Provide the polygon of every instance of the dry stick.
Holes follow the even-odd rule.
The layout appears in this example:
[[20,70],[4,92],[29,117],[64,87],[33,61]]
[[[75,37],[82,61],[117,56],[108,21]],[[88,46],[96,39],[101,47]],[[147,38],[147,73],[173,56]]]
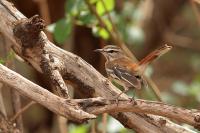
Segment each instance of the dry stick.
[[[18,114],[16,113],[21,110],[21,98],[19,94],[19,93],[12,89],[11,90],[12,105],[14,107],[12,107],[14,111],[14,114]],[[18,118],[14,120],[16,120],[17,127],[20,131],[20,133],[23,133],[24,132],[23,129],[24,126],[22,125],[24,125],[23,122],[22,116],[18,116],[20,117],[16,117]]]
[[96,123],[97,125],[96,120],[92,120],[91,125],[91,133],[96,133]]
[[77,108],[73,103],[73,105],[69,103],[67,104],[65,101],[66,99],[61,98],[51,93],[47,90],[28,80],[23,77],[15,72],[0,64],[0,82],[2,82],[9,85],[10,86],[14,89],[15,89],[20,93],[25,96],[26,96],[35,101],[39,103],[55,113],[74,120],[80,121],[91,118],[96,118],[96,116],[83,111],[79,108]]
[[3,98],[2,93],[2,89],[3,85],[4,84],[0,83],[0,113],[3,114],[4,117],[7,118],[7,113],[5,107]]
[[[8,89],[10,89],[11,96],[12,106],[13,112],[14,114],[18,112],[21,108],[21,98],[19,94],[19,93],[12,89],[7,86]],[[11,51],[11,47],[9,45],[5,45],[10,43],[8,39],[5,36],[4,38],[4,45],[5,55],[9,56],[8,55],[13,51]],[[24,126],[22,117],[21,116],[17,118],[16,121],[17,126],[16,126],[20,131],[20,133],[23,133],[24,132],[23,129]],[[13,69],[14,71],[15,69],[15,65],[13,61],[15,59],[6,59],[5,65],[8,67]]]
[[[92,96],[96,95],[106,97],[115,98],[113,97],[121,92],[115,87],[115,86],[99,73],[90,65],[83,60],[79,57],[71,53],[61,49],[57,47],[48,40],[43,32],[41,32],[41,36],[43,39],[43,44],[45,47],[44,49],[50,52],[52,56],[56,56],[57,60],[62,63],[56,66],[61,69],[65,69],[67,73],[66,74],[65,78],[74,82],[75,83],[79,84],[81,88],[85,87],[81,90],[85,90],[84,94],[87,95]],[[66,103],[63,99],[50,93],[43,88],[37,85],[33,84],[29,81],[28,84],[22,84],[28,86],[29,90],[32,89],[33,91],[31,94],[28,90],[28,93],[26,88],[20,88],[22,81],[15,81],[14,83],[10,83],[24,95],[33,99],[37,101],[44,106],[54,112],[67,117],[71,116],[73,120],[74,119],[89,118],[94,118],[94,116],[89,115],[82,111],[78,109],[73,108],[71,104]],[[1,12],[0,19],[0,29],[3,34],[12,41],[12,45],[15,52],[20,56],[31,64],[34,68],[40,72],[42,72],[41,67],[41,55],[38,49],[34,49],[31,51],[27,51],[28,58],[23,56],[21,52],[23,47],[19,41],[20,40],[16,41],[15,36],[13,36],[13,32],[14,24],[17,20],[26,19],[26,17],[22,14],[11,4],[4,0],[0,0],[0,8]],[[175,123],[168,123],[164,126],[157,125],[157,120],[154,119],[146,120],[144,114],[143,116],[133,113],[109,113],[114,117],[120,121],[124,126],[134,129],[138,132],[160,133],[169,131],[170,130],[175,131]],[[128,98],[124,93],[120,98]],[[179,127],[178,130],[182,133],[183,127]],[[11,82],[13,79],[9,76],[12,79],[8,80]],[[34,85],[38,90],[33,88]],[[5,75],[0,74],[0,77]],[[16,80],[19,78],[13,78]],[[147,115],[146,118],[150,118]],[[32,84],[33,86],[29,85]]]
[[[72,113],[74,109],[74,111],[79,111],[76,109],[81,108],[87,112],[92,114],[84,117],[87,118],[94,118],[94,114],[101,114],[107,112],[113,112],[111,113],[118,112],[128,112],[145,113],[163,116],[170,118],[177,121],[189,124],[193,126],[198,129],[200,129],[200,111],[196,110],[191,110],[178,107],[170,105],[160,102],[158,102],[143,100],[138,99],[133,102],[130,102],[130,100],[121,100],[117,103],[116,104],[116,100],[110,100],[103,98],[99,97],[95,98],[79,99],[73,99],[65,100],[62,98],[56,96],[43,88],[28,80],[23,77],[15,72],[12,71],[0,64],[0,82],[2,82],[8,85],[25,96],[29,96],[30,98],[47,107],[51,110],[57,113],[66,115],[65,116],[65,117],[69,117],[65,114],[68,112],[62,112],[68,110],[70,114],[71,115],[78,115]],[[17,118],[23,111],[21,112],[16,114],[12,119],[13,120]],[[70,111],[69,109],[75,105],[79,105],[72,110]],[[83,115],[83,111],[79,113],[80,116],[81,115]],[[162,127],[164,128],[163,124]]]
[[200,27],[200,15],[197,7],[194,1],[195,0],[190,0],[190,3],[193,11],[196,16],[197,22]]
[[34,101],[32,101],[26,105],[22,108],[21,109],[21,110],[14,115],[14,116],[9,120],[13,122],[14,121],[20,116],[28,109],[33,105],[37,103]]
[[[87,112],[91,114],[86,117],[87,118],[93,118],[94,114],[100,114],[108,112],[108,113],[112,112],[130,112],[141,113],[141,114],[145,113],[157,115],[164,116],[177,121],[189,124],[193,126],[198,129],[200,129],[200,111],[196,110],[191,110],[166,104],[161,102],[151,101],[144,100],[138,99],[132,102],[131,103],[129,99],[125,100],[119,100],[118,104],[115,100],[110,100],[100,97],[95,98],[79,99],[73,99],[65,100],[62,98],[56,96],[43,88],[28,80],[23,77],[15,72],[7,68],[0,64],[0,81],[10,86],[14,89],[15,89],[22,94],[29,97],[45,106],[54,111],[56,110],[61,114],[62,111],[66,111],[71,107],[76,106],[74,105],[79,105],[74,108],[74,110],[79,111],[76,109],[81,108]],[[12,119],[13,120],[17,118],[25,109],[23,108],[21,112],[16,114]],[[79,115],[83,115],[81,111]],[[24,107],[28,109],[29,106]],[[33,103],[32,103],[28,105],[35,104]],[[72,113],[72,109],[71,112],[69,113]],[[29,88],[26,87],[28,86]]]
[[107,125],[108,115],[107,113],[103,113],[102,116],[102,120],[103,126],[102,133],[106,133],[107,129]]
[[198,110],[191,110],[179,107],[177,107],[173,105],[166,104],[162,102],[153,101],[149,101],[140,99],[135,100],[131,102],[129,101],[131,100],[121,100],[117,102],[114,100],[110,100],[103,98],[100,97],[96,98],[90,98],[83,100],[85,99],[74,99],[73,101],[78,103],[85,108],[82,108],[87,112],[94,114],[101,114],[107,112],[107,113],[114,112],[131,112],[143,114],[150,114],[162,116],[181,122],[186,123],[190,125],[193,125],[195,128],[200,129],[200,111]]
[[[198,52],[200,52],[200,48],[198,40],[193,40],[192,38],[176,34],[175,32],[169,31],[164,31],[166,32],[164,36],[165,39],[163,39],[167,41],[165,42],[171,42],[174,44],[171,46],[174,46],[184,49],[190,50],[196,52],[200,53]],[[177,42],[175,43],[172,42]]]
[[[5,85],[2,83],[0,83],[0,113],[2,114],[4,118],[7,118],[7,114],[5,106],[4,102],[5,104],[2,92],[2,87]],[[2,39],[2,44],[6,44],[5,37],[4,35],[0,34],[0,36]],[[6,50],[7,52],[6,46],[2,46],[3,50],[2,52],[4,53],[2,55],[6,56]]]
[[199,4],[200,4],[200,0],[192,0],[194,1]]
[[[122,48],[128,56],[132,58],[135,61],[137,61],[137,59],[127,47],[120,38],[121,38],[119,34],[117,33],[119,32],[110,32],[110,31],[101,17],[100,17],[95,8],[89,1],[90,0],[85,0],[85,1],[88,6],[90,10],[96,17],[99,22],[100,26],[101,26],[107,31],[111,38],[111,39],[114,43],[115,44]],[[162,101],[161,96],[160,90],[159,89],[153,81],[149,78],[144,75],[145,80],[149,83],[156,97],[159,101]],[[115,30],[116,29],[114,24],[111,18],[112,17],[109,17],[111,21],[112,26]],[[105,3],[102,4],[105,6]]]

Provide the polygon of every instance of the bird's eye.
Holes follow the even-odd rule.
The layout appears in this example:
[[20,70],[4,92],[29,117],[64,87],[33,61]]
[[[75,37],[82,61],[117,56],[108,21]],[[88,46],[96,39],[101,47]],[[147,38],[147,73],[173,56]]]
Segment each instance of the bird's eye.
[[140,79],[142,78],[138,75],[134,76],[138,79]]
[[116,52],[113,50],[108,51],[111,53]]

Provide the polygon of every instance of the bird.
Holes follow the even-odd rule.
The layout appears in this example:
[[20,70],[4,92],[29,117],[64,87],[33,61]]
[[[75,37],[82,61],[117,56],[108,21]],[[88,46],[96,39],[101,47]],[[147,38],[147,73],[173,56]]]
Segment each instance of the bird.
[[130,88],[134,88],[138,90],[142,90],[140,89],[147,84],[143,76],[143,74],[149,64],[156,59],[167,52],[173,47],[166,44],[165,45],[155,50],[138,62],[133,61],[130,57],[128,57],[124,51],[119,47],[114,45],[107,45],[101,49],[96,49],[95,52],[99,52],[105,56],[106,60],[105,65],[105,69],[109,80],[114,81],[123,87],[124,89],[122,92],[117,95],[116,99],[118,99],[121,94],[126,93],[129,89]]

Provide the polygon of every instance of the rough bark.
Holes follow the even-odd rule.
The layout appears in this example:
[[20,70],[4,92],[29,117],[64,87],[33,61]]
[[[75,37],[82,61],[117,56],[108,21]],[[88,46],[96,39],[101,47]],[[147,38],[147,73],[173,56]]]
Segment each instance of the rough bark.
[[[168,118],[191,125],[198,129],[200,124],[200,111],[196,110],[191,110],[178,107],[160,102],[149,101],[145,100],[141,100],[139,99],[130,101],[130,99],[115,101],[117,100],[111,100],[100,97],[95,98],[79,99],[64,99],[55,95],[41,87],[22,77],[22,76],[0,64],[0,81],[10,86],[25,96],[26,96],[41,104],[52,111],[63,116],[70,118],[73,120],[82,120],[96,117],[93,115],[89,115],[86,113],[98,115],[106,112],[107,113],[130,112],[139,113],[138,115],[149,121],[154,117],[147,117],[142,114],[150,114],[168,117]],[[164,127],[167,124],[169,124],[166,119],[162,118],[157,121],[157,125]],[[11,120],[15,119],[19,114]],[[86,111],[84,112],[80,110]]]
[[[81,91],[86,93],[90,96],[101,96],[105,98],[112,98],[121,92],[110,82],[98,72],[90,65],[79,57],[69,52],[63,50],[57,47],[49,41],[44,33],[40,32],[41,24],[36,23],[30,19],[28,20],[11,4],[4,0],[0,0],[0,31],[8,38],[13,42],[12,47],[15,52],[40,72],[44,72],[45,68],[50,68],[59,72],[63,79],[71,81],[79,85]],[[161,129],[160,125],[156,124],[157,121],[153,119],[150,121],[147,120],[148,116],[131,113],[109,113],[117,119],[126,127],[131,128],[139,132],[147,132],[151,133],[158,132],[156,133],[166,132],[174,125],[166,124]],[[48,93],[45,97],[41,95],[44,99],[41,99],[41,104],[55,112],[60,110],[60,104],[56,103],[60,98],[52,94]],[[60,115],[66,116],[66,114],[73,118],[73,116],[82,113],[81,115],[86,116],[89,118],[95,117],[86,113],[81,110],[75,110],[69,105],[65,105],[68,110],[61,110],[66,113]],[[43,60],[44,55],[48,55],[47,57],[53,65],[53,67],[46,66]],[[57,106],[57,111],[49,106],[52,103]],[[55,99],[52,101],[45,102],[45,99],[50,98]],[[121,98],[128,99],[127,95],[122,95]],[[25,93],[24,94],[32,98],[38,99]],[[36,91],[35,95],[40,92]],[[72,112],[66,112],[70,110],[70,108]],[[28,30],[28,33],[25,31]],[[63,85],[59,85],[60,87]]]

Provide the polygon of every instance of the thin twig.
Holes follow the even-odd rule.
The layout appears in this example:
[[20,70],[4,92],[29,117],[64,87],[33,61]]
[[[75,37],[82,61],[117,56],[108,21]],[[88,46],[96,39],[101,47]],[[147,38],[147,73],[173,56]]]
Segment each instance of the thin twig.
[[200,4],[200,0],[193,0],[197,3]]
[[37,102],[33,101],[32,101],[26,105],[22,108],[21,109],[21,110],[14,115],[14,116],[9,120],[13,122],[14,121],[20,116],[28,109]]
[[56,113],[57,114],[64,116],[68,118],[79,121],[83,120],[87,118],[96,118],[96,116],[83,111],[82,109],[76,107],[76,105],[68,104],[64,104],[66,99],[61,98],[51,93],[45,89],[25,78],[15,72],[0,64],[0,82],[2,82],[9,85],[10,87],[15,89],[20,93],[41,104],[50,110]]
[[0,83],[0,113],[3,114],[4,117],[7,118],[7,113],[5,107],[3,98],[2,93],[2,89],[3,85],[4,84]]
[[[6,87],[12,91],[10,91],[11,95],[11,99],[12,103],[13,114],[17,113],[21,108],[21,99],[19,93],[12,89],[7,86]],[[12,68],[12,70],[15,70],[15,65],[13,61],[14,61],[14,57],[12,58],[10,58],[8,57],[11,52],[12,52],[11,48],[9,44],[10,43],[8,39],[5,36],[4,38],[4,47],[6,59],[5,65],[10,68]],[[23,127],[23,121],[21,116],[17,118],[16,121],[16,126],[20,131],[20,133],[21,133],[25,132],[23,130],[24,125]]]
[[103,113],[102,116],[102,122],[103,128],[102,129],[102,133],[106,133],[107,129],[107,119],[108,121],[107,117],[108,119],[108,114],[107,113]]
[[[102,96],[112,98],[120,92],[108,81],[92,67],[87,63],[79,57],[69,52],[63,50],[50,43],[43,32],[41,32],[42,39],[44,50],[50,51],[52,55],[56,55],[59,61],[63,61],[64,67],[60,64],[57,65],[58,68],[66,70],[67,78],[77,84],[82,88],[83,87],[85,91],[83,93],[89,96]],[[18,74],[14,72],[8,74],[7,71],[0,74],[0,80],[4,80],[4,83],[8,84],[17,90],[23,95],[28,97],[36,101],[41,104],[55,113],[71,118],[74,120],[82,120],[88,118],[95,118],[95,116],[87,113],[79,109],[74,107],[70,104],[64,99],[57,96],[53,94],[41,87],[29,81]],[[41,54],[37,51],[40,49],[30,49],[26,51],[26,57],[22,56],[22,44],[14,39],[13,34],[14,25],[11,25],[17,20],[21,20],[21,18],[25,18],[14,6],[5,0],[1,0],[0,5],[2,13],[0,16],[1,23],[0,28],[1,32],[7,36],[12,42],[14,51],[17,53],[28,62],[37,70],[41,72],[40,64]],[[137,114],[133,113],[109,113],[127,127],[134,129],[138,132],[160,133],[166,131],[170,128],[167,123],[165,128],[155,124],[154,118],[149,121],[146,120],[142,117]],[[127,96],[123,94],[120,98],[127,98]],[[35,50],[37,52],[32,53]],[[22,87],[23,84],[26,87]],[[0,68],[2,68],[1,64]],[[17,77],[14,76],[17,75]]]
[[200,26],[200,15],[197,7],[194,1],[195,0],[190,0],[190,3],[193,11],[196,17],[198,25]]
[[96,120],[92,120],[91,125],[91,133],[96,133]]
[[104,8],[110,22],[111,23],[113,32],[114,32],[119,35],[117,35],[118,37],[121,36],[117,33],[119,33],[114,22],[113,21],[111,16],[108,10],[104,1],[105,0],[100,0]]
[[62,116],[58,115],[56,116],[57,120],[59,133],[68,133],[67,129],[68,130],[67,122],[68,122],[67,118],[66,118]]

